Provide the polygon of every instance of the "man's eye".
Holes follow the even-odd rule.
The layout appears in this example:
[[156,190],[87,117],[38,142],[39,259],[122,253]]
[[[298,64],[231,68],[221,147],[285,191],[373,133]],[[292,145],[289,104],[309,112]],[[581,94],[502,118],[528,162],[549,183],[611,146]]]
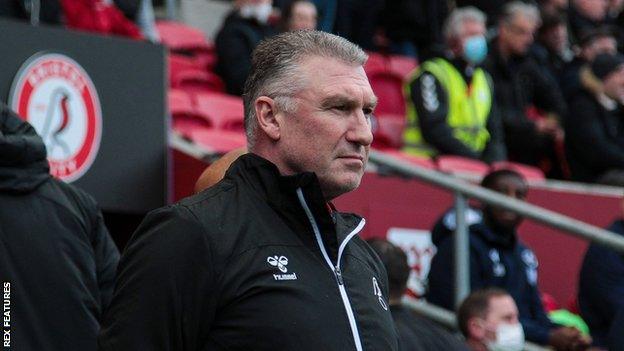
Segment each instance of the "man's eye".
[[364,107],[363,112],[367,117],[371,117],[373,113],[373,109],[371,108],[365,108]]
[[339,111],[346,111],[350,108],[346,105],[337,105],[332,108]]

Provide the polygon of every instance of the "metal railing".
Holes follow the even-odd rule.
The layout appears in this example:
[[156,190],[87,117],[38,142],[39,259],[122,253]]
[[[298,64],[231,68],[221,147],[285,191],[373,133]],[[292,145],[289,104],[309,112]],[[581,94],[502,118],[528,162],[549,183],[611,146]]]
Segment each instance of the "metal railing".
[[[416,166],[387,155],[379,151],[371,150],[369,160],[375,164],[382,165],[386,168],[402,175],[414,178],[444,189],[454,193],[455,201],[456,228],[454,238],[454,258],[455,303],[457,307],[470,292],[470,280],[469,234],[464,214],[467,207],[467,199],[471,198],[476,199],[484,203],[517,213],[524,217],[568,233],[579,238],[604,245],[620,252],[624,253],[624,237],[603,229],[572,218],[481,187],[450,175]],[[422,309],[432,309],[430,304],[421,305]],[[434,315],[439,315],[438,311],[431,310]]]

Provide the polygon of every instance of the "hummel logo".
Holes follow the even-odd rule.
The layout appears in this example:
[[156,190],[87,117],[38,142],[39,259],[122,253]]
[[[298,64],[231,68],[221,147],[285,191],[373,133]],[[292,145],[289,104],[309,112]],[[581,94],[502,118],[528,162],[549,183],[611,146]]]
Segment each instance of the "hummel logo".
[[[284,256],[280,256],[274,255],[276,256],[269,256],[267,259],[267,263],[271,266],[276,267],[283,273],[285,273],[289,270],[286,266],[288,265],[288,259]],[[273,274],[274,280],[297,280],[297,276],[295,272],[290,274]]]

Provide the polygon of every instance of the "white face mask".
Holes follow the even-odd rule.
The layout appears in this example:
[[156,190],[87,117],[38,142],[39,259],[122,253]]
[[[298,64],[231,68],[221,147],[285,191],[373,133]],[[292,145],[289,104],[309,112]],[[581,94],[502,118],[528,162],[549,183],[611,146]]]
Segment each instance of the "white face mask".
[[490,351],[522,351],[524,347],[525,342],[523,329],[520,323],[514,324],[500,324],[496,330],[496,340],[486,342],[487,349]]
[[240,13],[241,17],[246,18],[255,18],[258,22],[263,24],[267,23],[270,16],[272,12],[272,5],[269,3],[265,3],[261,4],[251,4],[245,5],[240,8]]

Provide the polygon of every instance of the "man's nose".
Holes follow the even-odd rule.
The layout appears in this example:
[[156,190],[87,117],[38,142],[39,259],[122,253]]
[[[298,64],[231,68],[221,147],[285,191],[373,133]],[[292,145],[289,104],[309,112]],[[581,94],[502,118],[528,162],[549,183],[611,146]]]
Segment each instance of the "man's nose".
[[346,137],[348,141],[359,144],[365,146],[369,146],[373,140],[373,136],[370,122],[370,118],[365,115],[363,111],[359,111],[355,113],[352,119]]

